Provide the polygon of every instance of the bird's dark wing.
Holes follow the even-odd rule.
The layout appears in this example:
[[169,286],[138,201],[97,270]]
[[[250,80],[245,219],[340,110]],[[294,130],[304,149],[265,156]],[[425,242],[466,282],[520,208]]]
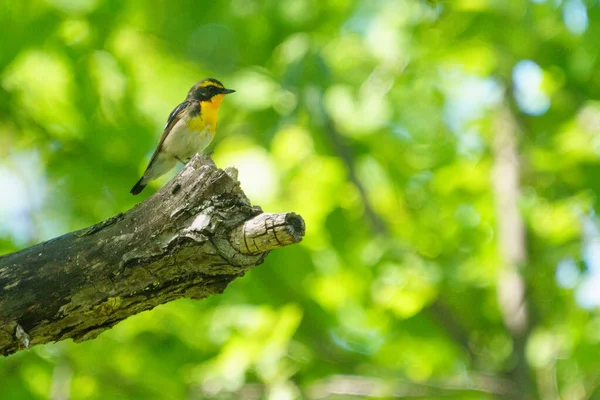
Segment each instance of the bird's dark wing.
[[182,117],[186,109],[190,102],[186,100],[180,104],[173,110],[169,116],[163,132],[159,141],[158,145],[149,162],[148,167],[150,166],[162,148],[163,143],[173,127]]

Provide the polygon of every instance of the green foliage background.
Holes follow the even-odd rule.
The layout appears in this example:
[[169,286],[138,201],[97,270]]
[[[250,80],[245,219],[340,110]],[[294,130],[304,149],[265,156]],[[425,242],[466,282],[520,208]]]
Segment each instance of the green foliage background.
[[[444,1],[396,0],[235,0],[228,2],[189,0],[2,0],[0,15],[0,253],[7,253],[85,226],[126,210],[141,200],[127,193],[144,168],[169,113],[197,80],[212,75],[238,91],[222,103],[218,135],[211,147],[218,166],[237,165],[242,186],[252,201],[270,212],[295,211],[307,220],[306,238],[301,244],[273,252],[264,264],[230,285],[223,295],[200,301],[180,300],[129,319],[92,341],[38,346],[0,360],[0,399],[288,399],[425,398],[492,399],[497,398],[598,399],[600,370],[600,239],[594,213],[600,188],[600,57],[600,4],[594,0],[466,0]],[[506,327],[498,298],[499,284],[508,267],[498,228],[504,217],[493,185],[498,120],[509,118],[516,126],[520,181],[518,205],[525,227],[526,260],[518,267],[524,284],[528,326],[520,334]],[[172,174],[143,192],[146,197],[170,178]]]

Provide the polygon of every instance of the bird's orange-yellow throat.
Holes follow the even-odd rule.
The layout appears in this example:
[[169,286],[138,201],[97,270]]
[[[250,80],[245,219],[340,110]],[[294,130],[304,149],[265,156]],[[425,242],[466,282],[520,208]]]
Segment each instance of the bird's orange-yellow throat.
[[179,162],[186,162],[195,154],[204,150],[210,143],[214,137],[216,130],[218,118],[218,111],[224,96],[236,90],[227,89],[217,79],[209,78],[200,81],[193,86],[188,93],[186,100],[177,106],[170,114],[159,143],[143,175],[130,191],[134,195],[139,194],[149,182],[161,176],[170,170]]

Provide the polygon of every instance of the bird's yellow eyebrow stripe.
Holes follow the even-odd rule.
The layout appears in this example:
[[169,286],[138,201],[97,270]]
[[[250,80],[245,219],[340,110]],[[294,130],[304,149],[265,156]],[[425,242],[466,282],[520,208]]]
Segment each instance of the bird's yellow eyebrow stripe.
[[199,86],[199,87],[203,87],[214,86],[220,88],[225,88],[221,84],[208,80],[204,82],[202,82]]

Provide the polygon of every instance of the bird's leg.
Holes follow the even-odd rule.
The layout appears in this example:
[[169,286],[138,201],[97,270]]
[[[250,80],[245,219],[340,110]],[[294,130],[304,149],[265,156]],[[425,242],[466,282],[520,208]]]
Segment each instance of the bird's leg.
[[189,159],[186,161],[181,160],[178,156],[175,156],[176,159],[180,162],[185,165]]

